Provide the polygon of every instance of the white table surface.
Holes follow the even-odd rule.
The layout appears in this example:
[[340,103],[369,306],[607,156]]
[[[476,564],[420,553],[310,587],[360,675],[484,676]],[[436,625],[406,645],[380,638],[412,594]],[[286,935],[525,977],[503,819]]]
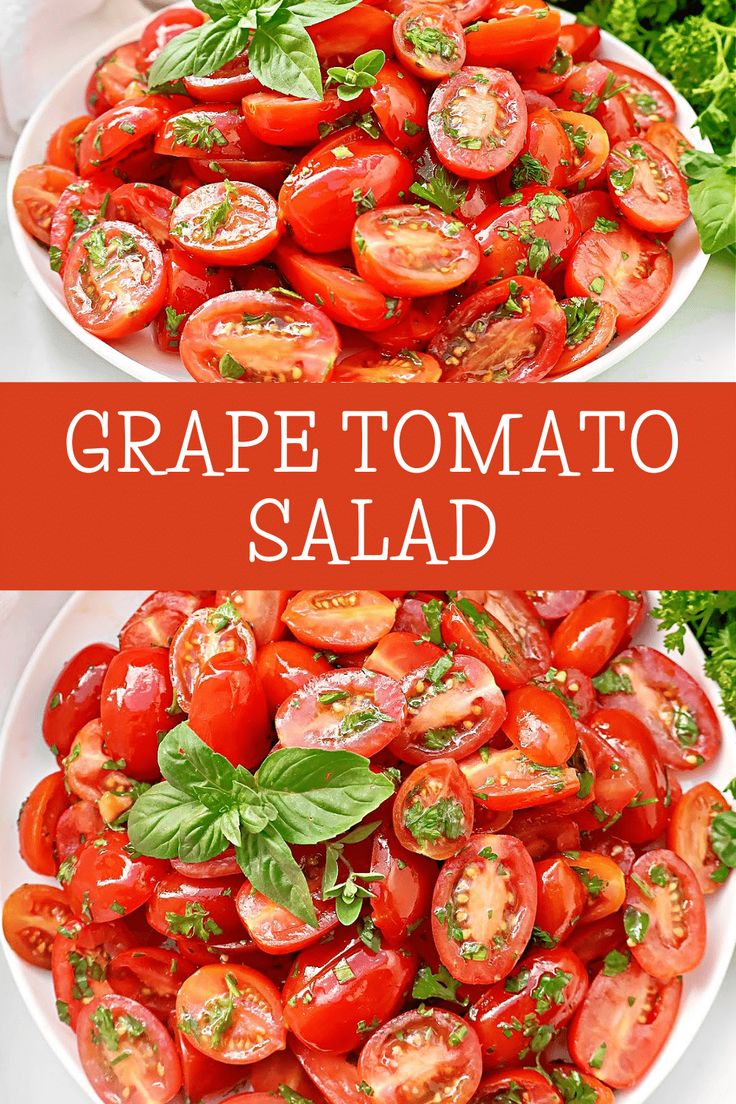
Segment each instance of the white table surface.
[[[60,1104],[82,1104],[82,1096],[52,1052],[41,1039],[11,978],[4,957],[0,955],[0,1073],[0,1101],[16,1104],[38,1104],[42,1100]],[[690,1049],[657,1092],[650,1099],[649,1104],[722,1104],[733,1096],[733,1024],[736,1011],[736,960],[732,965],[712,1010]],[[42,632],[68,596],[61,592],[30,592],[23,595],[0,591],[0,722],[5,713],[12,691]],[[6,800],[19,803],[25,795],[5,795]],[[39,733],[28,733],[28,739],[41,738]]]
[[[702,278],[690,298],[670,322],[642,348],[599,378],[605,382],[732,382],[736,381],[734,297],[736,267],[733,256],[723,254],[712,258]],[[3,335],[3,351],[0,360],[0,379],[16,381],[97,382],[123,382],[130,378],[106,363],[74,339],[44,306],[23,274],[9,238],[6,212],[3,204],[0,214],[0,331]],[[0,161],[0,188],[4,194],[8,163]]]

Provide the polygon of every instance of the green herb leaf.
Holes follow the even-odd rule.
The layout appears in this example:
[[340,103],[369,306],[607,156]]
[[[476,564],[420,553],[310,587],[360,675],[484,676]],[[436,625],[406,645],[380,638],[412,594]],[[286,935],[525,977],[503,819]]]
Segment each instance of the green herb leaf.
[[238,862],[254,887],[270,900],[286,909],[299,919],[313,927],[317,928],[317,919],[308,884],[302,870],[294,858],[287,844],[274,825],[269,824],[259,835],[247,834],[236,851]]
[[254,35],[249,48],[249,64],[251,73],[265,86],[285,94],[309,100],[321,100],[323,96],[322,80],[319,61],[314,44],[308,34],[303,23],[286,11],[280,9],[265,23],[259,26]]
[[167,44],[155,60],[149,72],[148,82],[151,89],[187,76],[209,75],[242,53],[248,44],[251,31],[236,18],[225,17],[209,22],[178,35]]

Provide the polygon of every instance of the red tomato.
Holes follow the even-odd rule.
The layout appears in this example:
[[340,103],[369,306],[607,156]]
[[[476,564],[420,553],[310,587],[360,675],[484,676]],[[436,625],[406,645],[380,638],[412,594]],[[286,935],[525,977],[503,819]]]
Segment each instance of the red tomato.
[[339,337],[333,324],[320,309],[277,293],[241,291],[213,299],[194,312],[184,328],[181,340],[181,355],[185,368],[198,382],[323,382],[328,378],[340,348]]
[[136,183],[122,185],[113,192],[108,210],[109,217],[115,220],[134,223],[142,228],[160,245],[170,244],[169,225],[171,212],[178,202],[176,194],[168,189],[153,184]]
[[277,208],[274,199],[264,190],[248,183],[227,181],[220,183],[205,185],[186,196],[172,212],[170,232],[182,249],[210,263],[229,265],[251,264],[261,260],[271,252],[278,240]]
[[218,591],[216,597],[217,603],[220,604],[229,598],[244,621],[248,622],[252,628],[257,646],[261,648],[267,644],[281,639],[285,632],[282,616],[289,599],[293,595],[294,591],[259,591],[237,590],[235,591]]
[[189,722],[193,730],[207,745],[230,761],[234,766],[241,765],[254,771],[269,752],[272,741],[270,718],[266,698],[254,666],[237,654],[214,655],[202,668],[192,693],[189,715]]
[[83,180],[77,181],[62,193],[53,216],[50,241],[50,263],[53,269],[59,271],[62,276],[67,262],[70,248],[82,234],[103,220],[110,207],[111,192],[114,187],[108,175],[104,173],[97,181]]
[[125,761],[123,769],[134,778],[145,781],[156,781],[160,776],[158,761],[159,734],[169,731],[178,722],[173,709],[173,690],[169,675],[167,653],[161,648],[129,648],[115,656],[110,664],[103,683],[100,715],[106,744],[112,758]]
[[407,698],[408,720],[392,749],[404,762],[423,763],[439,758],[463,759],[487,741],[502,724],[505,711],[503,695],[488,668],[475,657],[457,654],[454,658],[445,654],[431,664],[420,667],[405,677],[401,685]]
[[680,158],[684,152],[694,148],[687,138],[670,122],[654,122],[648,128],[646,133],[648,142],[663,152],[675,166],[679,167]]
[[379,592],[367,590],[343,591],[329,591],[305,590],[297,593],[287,606],[283,618],[294,636],[303,643],[318,648],[334,649],[339,652],[358,652],[374,644],[391,630],[396,616],[396,607],[392,601]]
[[[575,22],[561,24],[558,41],[561,47],[572,56],[575,61],[587,60],[600,42],[600,30],[598,26]],[[606,1104],[602,1100],[599,1104]]]
[[131,846],[126,833],[121,831],[107,833],[83,844],[79,851],[67,861],[66,867],[59,872],[59,880],[66,885],[69,904],[78,918],[89,923],[102,923],[116,920],[145,904],[168,869],[168,863],[138,855]]
[[57,1007],[64,1016],[68,1015],[72,1028],[76,1028],[78,1018],[84,1007],[96,998],[112,991],[107,979],[110,962],[120,952],[135,946],[138,941],[124,922],[117,922],[102,924],[89,924],[79,929],[76,923],[65,923],[54,940],[51,950],[51,962],[54,990],[57,1001]]
[[404,354],[393,354],[372,350],[367,350],[344,359],[336,366],[331,383],[417,383],[438,382],[441,376],[441,370],[438,362],[431,356],[407,350]]
[[[208,604],[209,594],[197,593],[185,591],[157,591],[149,595],[124,624],[119,635],[120,650],[131,648],[154,647],[169,648],[176,632],[187,617],[200,607]],[[171,258],[173,254],[168,254],[166,258]]]
[[690,789],[676,802],[668,828],[667,839],[668,847],[685,861],[694,874],[703,894],[711,895],[729,878],[730,870],[714,852],[712,844],[712,826],[714,818],[720,813],[728,811],[729,805],[725,797],[711,783],[703,782]]
[[524,149],[510,174],[505,174],[498,182],[504,191],[514,192],[520,187],[535,182],[557,189],[565,187],[573,154],[571,142],[561,122],[553,112],[555,107],[531,107],[526,100],[529,113],[527,133]]
[[268,701],[270,712],[272,716],[283,702],[315,676],[324,674],[332,669],[329,661],[322,654],[302,644],[292,641],[279,641],[267,644],[259,650],[256,661],[256,668]]
[[239,872],[231,876],[212,877],[205,880],[197,880],[176,872],[169,872],[158,882],[148,904],[147,921],[153,929],[169,939],[197,940],[206,947],[217,942],[225,942],[244,936],[236,905],[236,895],[243,883],[243,875]]
[[387,142],[372,139],[357,128],[350,128],[324,141],[313,149],[295,168],[284,184],[279,196],[280,217],[291,229],[299,245],[310,252],[329,253],[348,248],[355,219],[358,191],[364,199],[370,191],[378,207],[398,203],[402,194],[409,191],[414,176],[411,164],[402,154]]
[[[535,1052],[543,1040],[549,1041],[569,1020],[584,997],[588,987],[587,972],[577,956],[566,949],[534,951],[523,959],[515,973],[494,984],[471,1006],[468,1016],[479,1038],[483,1052],[484,1069],[492,1070],[520,1062],[526,1057],[531,1039],[540,1041],[530,1043]],[[524,1024],[524,1030],[509,1030],[509,1025]]]
[[580,1100],[584,1100],[586,1093],[590,1098],[591,1104],[614,1104],[614,1093],[598,1079],[589,1074],[582,1073],[573,1066],[565,1063],[556,1063],[548,1069],[553,1084],[563,1095],[563,1099],[575,1100],[575,1093]]
[[92,115],[81,115],[65,122],[54,131],[49,140],[46,152],[46,164],[55,166],[73,173],[77,172],[77,148],[80,136],[92,120]]
[[617,591],[603,591],[587,599],[568,614],[556,629],[552,637],[553,662],[562,666],[573,666],[592,677],[607,664],[619,645],[626,629],[628,607],[626,598]]
[[664,246],[643,236],[632,228],[625,225],[612,232],[599,232],[594,229],[585,232],[574,248],[565,276],[565,293],[570,296],[591,294],[611,304],[617,310],[617,331],[622,334],[627,333],[653,314],[666,297],[672,280],[673,266],[672,257]]
[[[520,87],[511,74],[501,69],[471,67],[466,65],[461,71],[438,86],[431,98],[429,109],[429,131],[431,140],[441,162],[448,168],[463,177],[482,178],[496,175],[510,165],[520,153],[524,144],[527,120],[526,104]],[[470,48],[474,35],[466,39]]]
[[649,976],[632,960],[624,971],[613,976],[598,973],[576,1014],[568,1031],[568,1044],[573,1059],[582,1072],[597,1076],[612,1088],[627,1088],[639,1082],[654,1062],[669,1035],[679,1007],[682,985],[680,979],[662,983]]
[[13,188],[13,204],[18,219],[25,230],[43,244],[49,245],[53,215],[63,192],[78,180],[75,173],[52,164],[42,164],[26,168],[18,175]]
[[207,1056],[193,1046],[184,1034],[175,1029],[174,1034],[182,1066],[182,1079],[184,1092],[189,1100],[200,1100],[211,1094],[222,1094],[235,1089],[243,1083],[243,1071],[237,1066],[227,1065]]
[[247,51],[222,66],[209,76],[184,77],[184,85],[189,95],[195,100],[205,103],[224,103],[231,104],[255,92],[263,90],[261,85],[249,70]]
[[321,748],[325,750],[345,750],[368,756],[376,754],[400,736],[406,715],[406,704],[400,683],[383,675],[363,670],[340,670],[327,673],[312,680],[296,692],[280,706],[275,719],[277,736],[282,746]]
[[116,340],[143,329],[153,321],[164,305],[166,292],[162,254],[156,242],[144,231],[128,222],[104,222],[83,234],[72,247],[64,272],[64,293],[68,307],[75,320],[89,332],[105,340]]
[[140,62],[142,70],[147,71],[153,62],[165,46],[174,38],[192,28],[200,26],[205,20],[204,13],[189,8],[175,7],[161,13],[149,22],[144,30],[140,40]]
[[531,935],[537,903],[537,892],[534,868],[528,853],[521,843],[511,836],[477,833],[464,850],[444,864],[434,889],[432,904],[432,931],[439,957],[455,979],[467,984],[491,985],[512,971]]
[[370,338],[378,344],[382,349],[395,354],[399,354],[424,347],[434,335],[449,309],[449,296],[443,295],[425,297],[411,301],[407,312],[404,316]]
[[100,115],[85,131],[78,149],[79,172],[82,177],[91,177],[101,170],[112,169],[125,158],[141,148],[141,144],[153,138],[163,122],[163,113],[159,102],[151,97],[123,102]]
[[112,959],[108,971],[108,981],[113,990],[120,995],[138,1000],[163,1020],[174,1011],[177,991],[183,981],[194,972],[194,966],[172,951],[155,947],[139,947],[122,951]]
[[544,1074],[538,1073],[533,1069],[516,1067],[484,1077],[473,1100],[473,1104],[504,1104],[505,1100],[513,1099],[513,1093],[524,1104],[560,1104],[562,1098],[550,1085]]
[[576,927],[566,941],[566,947],[576,953],[589,969],[601,962],[610,951],[615,950],[625,951],[626,936],[624,931],[622,913],[618,912],[599,920]]
[[364,3],[356,9],[343,12],[309,28],[309,33],[323,68],[333,65],[351,65],[357,56],[372,49],[381,49],[389,57],[393,54],[392,35],[393,21],[388,13]]
[[[617,822],[617,831],[626,839],[634,843],[646,843],[658,838],[664,829],[668,819],[668,810],[665,804],[667,783],[663,765],[653,740],[643,723],[629,713],[618,709],[601,709],[590,718],[590,724],[616,753],[619,766],[618,774],[623,775],[619,784],[629,794],[632,787],[635,792]],[[611,780],[608,794],[617,783]]]
[[187,194],[199,187],[198,181],[205,183],[223,182],[227,180],[248,182],[276,195],[293,166],[293,160],[287,151],[280,151],[271,147],[266,158],[257,160],[237,159],[232,158],[215,161],[190,160],[189,165],[194,181],[193,186],[189,188]]
[[[604,228],[612,231],[619,228],[618,216],[608,192],[595,188],[569,197],[569,201],[580,223],[582,234],[593,228],[599,218],[607,223],[613,223],[617,225]],[[599,227],[603,224],[599,223]]]
[[283,989],[284,1016],[286,1025],[303,1043],[320,1051],[344,1054],[361,1046],[368,1032],[381,1026],[399,1012],[416,973],[417,961],[411,953],[382,945],[373,951],[351,930],[343,930],[329,941],[304,950],[298,957]]
[[658,148],[641,139],[621,142],[613,147],[606,165],[608,183],[614,203],[618,206],[632,225],[649,233],[659,234],[672,232],[689,217],[690,211],[685,180],[680,172]]
[[355,264],[360,275],[387,294],[413,296],[431,295],[455,288],[472,276],[480,262],[480,250],[470,231],[460,222],[431,207],[408,204],[402,206],[373,209],[360,214],[353,229],[352,246]]
[[242,618],[233,604],[227,601],[216,608],[202,608],[195,611],[183,622],[172,640],[169,657],[171,680],[181,706],[186,712],[190,708],[193,691],[206,664],[215,656],[227,654],[252,664],[255,660],[256,646],[252,629]]
[[585,721],[596,705],[596,694],[590,678],[575,668],[558,668],[550,667],[544,676],[535,680],[535,684],[560,698],[567,706],[570,712],[575,718]]
[[364,1104],[364,1094],[358,1090],[358,1073],[355,1065],[347,1060],[343,1056],[323,1054],[316,1052],[305,1046],[297,1038],[291,1038],[290,1046],[298,1060],[308,1074],[312,1082],[322,1091],[329,1094],[330,1104]]
[[130,788],[131,781],[122,771],[123,763],[113,761],[105,743],[105,733],[99,718],[84,725],[77,734],[68,754],[63,761],[66,785],[70,793],[84,801],[98,803],[105,793],[122,791]]
[[371,908],[373,920],[385,938],[393,942],[399,941],[422,920],[427,916],[437,869],[432,860],[403,848],[390,828],[380,827],[374,837],[371,865],[371,872],[380,876],[380,880],[371,884]]
[[[286,1047],[286,1037],[278,989],[264,976],[244,966],[204,966],[184,982],[177,996],[177,1028],[186,1034],[189,1042],[197,1049],[221,1062],[246,1066]],[[224,1001],[232,1011],[223,1024],[222,1009]]]
[[4,902],[2,920],[3,933],[12,950],[21,958],[32,965],[47,969],[51,968],[51,947],[59,928],[73,923],[73,917],[65,893],[55,886],[24,884],[11,893]]
[[673,97],[657,80],[634,69],[616,62],[606,60],[605,64],[626,87],[622,94],[631,109],[637,126],[640,130],[645,131],[656,122],[673,122],[676,115],[676,105]]
[[697,968],[705,953],[706,923],[704,899],[695,875],[688,865],[672,851],[659,849],[646,852],[635,863],[627,880],[625,924],[629,938],[628,943],[637,962],[650,975],[665,982]]
[[536,277],[542,274],[546,279],[569,254],[580,235],[578,223],[571,206],[564,196],[550,188],[543,188],[533,185],[515,193],[490,206],[472,223],[470,228],[481,250],[482,258],[471,282],[473,289],[503,278],[509,278],[522,271]]
[[442,649],[414,633],[401,631],[392,631],[378,642],[364,663],[365,668],[400,680],[418,668],[432,663],[443,654]]
[[405,153],[414,153],[426,142],[427,131],[428,97],[419,81],[392,61],[387,61],[378,74],[375,84],[369,89],[373,111],[384,134],[392,144]]
[[516,70],[524,68],[528,69],[546,64],[552,56],[557,46],[561,22],[559,12],[551,9],[541,0],[526,0],[522,5],[515,0],[492,0],[485,15],[489,21],[481,23],[467,32],[468,62],[474,65],[487,65]]
[[559,698],[540,687],[531,684],[511,691],[506,698],[507,715],[503,725],[504,732],[514,745],[519,748],[531,759],[544,766],[562,766],[572,756],[578,741],[576,729],[569,709]]
[[546,620],[557,620],[564,617],[579,605],[586,598],[587,590],[531,590],[524,593],[532,604],[539,616]]
[[[473,294],[451,313],[431,342],[430,350],[442,364],[447,382],[532,382],[544,377],[558,360],[563,348],[566,330],[564,313],[549,288],[539,280],[520,275],[517,279],[502,280]],[[473,341],[467,338],[469,330]]]
[[231,847],[214,859],[196,863],[185,862],[176,858],[171,860],[171,864],[174,870],[185,877],[194,879],[197,881],[240,873],[240,868],[235,855],[235,850]]
[[520,591],[481,591],[477,592],[464,592],[445,608],[442,618],[442,633],[447,642],[456,644],[460,652],[475,655],[490,667],[500,686],[506,690],[521,685],[536,675],[540,676],[548,670],[550,659],[550,644],[546,630],[530,603]]
[[61,815],[57,824],[55,838],[55,851],[59,865],[77,850],[88,839],[98,836],[103,832],[105,825],[96,803],[88,800],[80,800],[66,809]]
[[270,955],[279,955],[301,950],[319,941],[338,926],[334,899],[323,899],[321,892],[325,860],[324,850],[319,848],[303,848],[297,853],[299,863],[307,880],[317,918],[317,926],[313,927],[296,917],[282,906],[276,904],[253,887],[248,880],[243,883],[237,895],[236,906],[240,920],[258,948]]
[[441,861],[448,858],[467,845],[473,828],[473,798],[468,784],[454,759],[440,759],[418,766],[402,784],[396,796],[393,808],[393,824],[398,839],[405,848]]
[[[306,1074],[290,1049],[286,1048],[251,1066],[248,1072],[254,1093],[270,1094],[265,1104],[273,1104],[273,1097],[280,1089],[289,1088],[296,1094],[306,1095],[317,1104],[326,1104],[324,1099]],[[252,1097],[246,1104],[259,1104]]]
[[617,863],[609,856],[596,852],[578,851],[570,861],[571,870],[579,877],[586,892],[587,900],[582,919],[585,923],[600,920],[617,912],[623,904],[626,894],[626,885],[623,872]]
[[569,163],[567,167],[565,184],[569,188],[593,177],[605,165],[610,149],[610,140],[605,128],[595,117],[581,112],[571,111],[556,111],[555,116],[565,132],[569,143]]
[[88,83],[86,94],[86,105],[91,114],[97,117],[119,103],[126,95],[131,85],[135,87],[141,76],[138,66],[139,52],[139,42],[132,42],[118,47],[99,61]]
[[546,932],[556,944],[563,942],[579,921],[587,901],[588,896],[579,876],[574,873],[567,859],[561,856],[556,856],[538,861],[535,865],[537,882],[538,900],[536,916],[536,926]]
[[[295,147],[315,146],[324,135],[324,128],[334,127],[343,117],[356,111],[365,110],[369,103],[368,93],[364,90],[357,99],[347,102],[338,97],[336,90],[327,88],[323,100],[306,100],[283,95],[277,92],[261,91],[246,96],[242,105],[248,128],[261,142],[272,146]],[[222,156],[244,156],[244,154],[230,153],[223,149]]]
[[393,1019],[372,1035],[362,1050],[358,1062],[358,1077],[373,1088],[372,1099],[378,1104],[407,1104],[411,1101],[431,1099],[438,1094],[456,1104],[469,1104],[481,1079],[482,1067],[480,1047],[475,1031],[453,1013],[436,1008],[428,1008],[423,1011],[409,1011]]
[[550,378],[558,377],[583,366],[596,359],[603,353],[615,336],[617,313],[612,305],[602,301],[598,302],[588,297],[577,297],[570,299],[563,299],[559,301],[565,313],[567,322],[567,334],[562,354],[555,366],[549,374]]
[[57,860],[55,852],[55,835],[59,819],[69,804],[69,798],[66,790],[64,772],[58,771],[40,780],[22,806],[18,820],[19,846],[21,857],[35,874],[54,876],[57,869]]
[[511,820],[511,834],[520,839],[533,859],[538,860],[560,852],[579,850],[580,846],[580,832],[576,823],[565,817],[561,817],[554,808],[515,812]]
[[694,769],[715,757],[721,745],[720,725],[714,709],[701,686],[672,659],[655,649],[644,647],[635,647],[622,652],[611,665],[610,670],[620,686],[613,686],[613,692],[600,694],[606,705],[633,714],[647,726],[666,765],[679,770]]
[[474,754],[462,760],[461,768],[470,785],[476,800],[487,809],[515,810],[553,803],[576,794],[580,789],[581,783],[577,772],[571,767],[544,767],[531,761],[518,749],[511,747],[500,750],[481,749],[480,753]]
[[89,644],[67,662],[53,684],[44,709],[42,727],[44,740],[55,755],[63,757],[68,754],[77,732],[86,724],[99,715],[101,690],[107,668],[116,651],[109,644]]
[[105,1104],[165,1104],[176,1095],[181,1085],[181,1067],[172,1039],[160,1021],[146,1008],[134,1000],[115,994],[106,994],[85,1007],[80,1016],[77,1031],[77,1038],[80,1060],[93,1088]]
[[[595,804],[580,815],[579,822],[584,830],[593,831],[600,825],[604,825],[603,831],[607,831],[618,820],[629,803],[636,800],[639,792],[638,776],[628,768],[628,762],[622,760],[606,737],[608,733],[606,718],[596,715],[592,720],[596,727],[586,730],[586,739],[590,750],[595,776],[594,790]],[[614,726],[617,719],[614,713]]]
[[240,159],[250,160],[269,159],[273,154],[272,144],[268,145],[253,133],[248,120],[235,105],[215,104],[211,105],[197,105],[181,112],[169,115],[158,132],[155,143],[155,152],[167,156],[186,157],[193,161]]
[[391,325],[393,319],[403,317],[409,304],[396,298],[387,298],[375,282],[353,272],[351,256],[344,254],[314,256],[301,251],[286,240],[282,240],[273,256],[288,283],[303,297],[321,308],[328,317],[338,324],[347,325],[361,331],[380,331]]
[[450,8],[440,4],[421,5],[417,4],[406,7],[393,24],[393,41],[397,56],[403,68],[421,80],[439,81],[453,74],[463,67],[466,55],[466,41],[462,24]]

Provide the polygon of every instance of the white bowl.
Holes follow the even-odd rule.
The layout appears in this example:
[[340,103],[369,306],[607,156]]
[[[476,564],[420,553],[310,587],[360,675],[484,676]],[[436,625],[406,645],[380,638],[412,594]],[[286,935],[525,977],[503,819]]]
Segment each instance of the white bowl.
[[[61,123],[83,111],[86,84],[96,60],[119,45],[138,37],[148,20],[142,20],[103,44],[78,64],[49,94],[30,119],[19,140],[11,163],[8,182],[9,223],[13,242],[25,272],[43,301],[59,321],[86,346],[105,360],[134,378],[145,382],[192,381],[177,356],[158,350],[148,329],[114,344],[105,343],[85,330],[73,319],[66,306],[60,279],[49,267],[47,250],[28,235],[17,220],[12,203],[13,182],[23,167],[43,161],[48,137]],[[673,282],[667,299],[651,320],[627,337],[616,339],[602,357],[554,382],[584,382],[597,377],[635,351],[664,326],[690,295],[705,268],[707,257],[702,253],[694,223],[690,219],[673,234],[669,246],[674,262]],[[695,113],[683,97],[638,53],[609,34],[602,32],[602,52],[611,59],[655,76],[669,90],[677,105],[676,123],[685,136],[698,148],[709,150],[711,145],[694,129]],[[563,11],[562,22],[572,22],[575,17]]]
[[[0,812],[0,851],[4,860],[0,876],[0,896],[4,900],[21,882],[40,880],[28,870],[18,855],[15,811],[20,799],[26,796],[38,780],[53,769],[53,762],[41,737],[41,716],[49,689],[63,663],[81,647],[95,640],[115,640],[118,629],[146,594],[142,592],[79,592],[69,600],[41,639],[14,693],[0,737],[0,791],[7,796]],[[708,938],[706,954],[700,966],[686,977],[679,1016],[671,1036],[653,1068],[638,1087],[617,1095],[617,1104],[644,1104],[683,1054],[703,1022],[723,980],[736,940],[736,875],[727,884],[707,902]],[[31,967],[16,957],[2,940],[12,975],[40,1031],[89,1100],[99,1104],[79,1065],[74,1034],[56,1018],[50,974]],[[684,657],[674,656],[704,686],[721,721],[724,742],[716,761],[687,776],[680,776],[686,787],[707,778],[721,788],[736,774],[736,731],[719,706],[718,689],[702,675],[703,655],[693,636],[688,632]],[[637,636],[637,642],[663,648],[662,636],[649,620],[644,631]],[[656,601],[656,592],[649,592],[650,605]]]

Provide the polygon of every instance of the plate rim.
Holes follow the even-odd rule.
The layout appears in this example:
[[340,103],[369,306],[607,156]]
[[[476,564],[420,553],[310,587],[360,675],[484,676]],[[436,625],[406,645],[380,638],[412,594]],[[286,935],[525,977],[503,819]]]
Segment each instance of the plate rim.
[[[25,148],[33,141],[40,120],[52,104],[60,89],[93,67],[96,60],[142,31],[150,19],[150,15],[137,21],[111,36],[74,65],[51,89],[32,113],[18,138],[9,166],[6,194],[7,215],[12,243],[26,277],[43,303],[62,326],[104,362],[111,364],[126,375],[142,382],[171,383],[195,383],[185,370],[180,378],[175,379],[134,359],[114,344],[108,343],[88,332],[72,317],[64,303],[57,298],[48,282],[42,279],[34,259],[41,248],[22,227],[16,216],[12,200],[14,182],[20,171],[31,163]],[[564,376],[541,381],[548,383],[581,383],[600,377],[617,364],[622,363],[669,323],[694,291],[709,261],[699,245],[688,265],[687,279],[679,288],[673,283],[667,298],[657,312],[633,333],[625,337],[619,346],[608,350],[594,361]],[[694,146],[705,151],[713,150],[710,142],[693,129],[697,116],[685,98],[656,69],[645,57],[605,30],[601,30],[601,46],[609,44],[629,55],[629,63],[656,77],[675,99],[678,126],[686,130]],[[574,14],[560,10],[563,24],[575,22]],[[627,350],[621,355],[620,350],[624,344]]]
[[[720,893],[731,906],[728,911],[711,978],[706,983],[714,987],[700,1016],[695,1016],[688,1026],[686,1036],[679,1051],[668,1056],[666,1049],[660,1054],[646,1077],[646,1081],[657,1071],[644,1097],[636,1093],[640,1086],[618,1093],[616,1099],[623,1104],[644,1104],[659,1087],[685,1054],[707,1018],[725,979],[736,942],[736,874]],[[11,745],[11,733],[14,717],[34,680],[38,678],[37,669],[53,638],[63,625],[91,597],[95,603],[106,593],[131,596],[131,603],[142,598],[147,591],[80,591],[71,594],[40,636],[25,666],[8,704],[0,731],[0,779],[4,776]],[[87,1080],[74,1050],[60,1045],[54,1035],[44,1035],[41,1028],[42,1018],[50,1013],[44,1002],[33,991],[27,974],[31,968],[14,955],[0,931],[0,942],[14,982],[33,1020],[52,1051],[91,1101],[100,1104]],[[698,663],[701,682],[716,712],[723,730],[724,743],[729,739],[736,741],[736,727],[723,711],[717,684],[703,672],[704,652],[689,627],[685,634],[684,657]],[[656,602],[659,592],[647,590],[646,594],[648,609]],[[52,879],[37,877],[40,882],[55,884]]]

